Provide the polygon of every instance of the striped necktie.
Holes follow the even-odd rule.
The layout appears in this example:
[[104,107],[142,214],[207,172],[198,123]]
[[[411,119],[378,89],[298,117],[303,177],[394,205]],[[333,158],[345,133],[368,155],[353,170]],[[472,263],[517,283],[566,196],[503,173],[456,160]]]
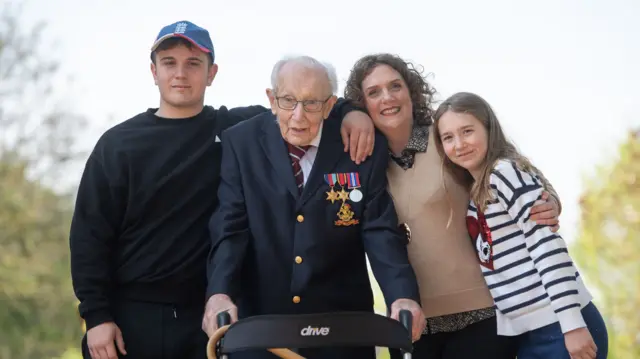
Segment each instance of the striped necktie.
[[311,146],[310,145],[302,146],[298,146],[287,143],[288,146],[289,156],[292,162],[293,173],[296,180],[297,186],[300,194],[302,191],[304,180],[304,175],[300,164],[300,160]]

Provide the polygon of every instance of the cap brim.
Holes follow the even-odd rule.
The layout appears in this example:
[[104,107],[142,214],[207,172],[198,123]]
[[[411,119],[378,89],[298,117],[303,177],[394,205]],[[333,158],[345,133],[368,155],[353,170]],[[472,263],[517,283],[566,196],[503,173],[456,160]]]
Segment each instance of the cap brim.
[[195,41],[187,36],[186,36],[182,34],[171,33],[166,35],[165,35],[157,39],[151,48],[152,52],[156,50],[159,45],[164,41],[170,38],[179,37],[184,39],[188,41],[205,53],[209,53],[212,52],[208,49],[199,44]]

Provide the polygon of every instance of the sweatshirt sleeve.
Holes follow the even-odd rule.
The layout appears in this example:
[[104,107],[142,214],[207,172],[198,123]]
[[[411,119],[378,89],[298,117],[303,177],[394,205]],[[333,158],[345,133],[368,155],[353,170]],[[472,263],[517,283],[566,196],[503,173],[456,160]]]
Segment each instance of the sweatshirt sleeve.
[[337,101],[333,108],[331,113],[331,117],[334,117],[342,122],[342,121],[347,114],[352,111],[360,111],[366,113],[366,110],[360,108],[355,105],[350,101],[344,98],[340,97]]
[[253,106],[240,107],[236,107],[229,110],[229,123],[222,126],[224,130],[225,129],[232,126],[261,114],[265,112],[270,111],[270,108],[265,107],[261,105],[251,105]]
[[74,291],[79,301],[79,313],[86,323],[87,330],[100,324],[113,320],[109,303],[109,293],[113,283],[111,263],[110,259],[117,238],[125,207],[125,193],[122,185],[115,183],[112,179],[116,174],[117,168],[106,169],[101,155],[94,150],[86,163],[79,186],[70,231],[71,274]]
[[586,326],[581,313],[581,307],[579,299],[579,289],[576,277],[577,271],[569,255],[566,243],[558,234],[552,232],[547,225],[538,225],[529,219],[531,209],[536,200],[540,199],[544,189],[539,178],[520,170],[512,163],[501,163],[492,173],[490,177],[490,186],[497,191],[498,200],[525,235],[525,243],[535,267],[540,275],[545,289],[550,299],[552,308],[557,315],[563,333]]

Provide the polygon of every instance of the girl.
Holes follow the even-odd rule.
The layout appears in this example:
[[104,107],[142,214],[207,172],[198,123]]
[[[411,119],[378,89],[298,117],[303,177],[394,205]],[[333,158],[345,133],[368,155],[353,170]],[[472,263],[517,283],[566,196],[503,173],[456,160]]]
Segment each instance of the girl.
[[495,303],[498,335],[519,337],[518,359],[547,358],[572,359],[607,358],[607,331],[602,318],[569,255],[565,241],[546,226],[534,223],[530,218],[531,207],[540,199],[543,189],[539,172],[506,138],[494,113],[488,103],[478,96],[470,93],[458,93],[444,101],[435,113],[436,147],[444,160],[442,165],[463,185],[470,189],[471,199],[466,218],[467,228],[474,244],[484,277]]

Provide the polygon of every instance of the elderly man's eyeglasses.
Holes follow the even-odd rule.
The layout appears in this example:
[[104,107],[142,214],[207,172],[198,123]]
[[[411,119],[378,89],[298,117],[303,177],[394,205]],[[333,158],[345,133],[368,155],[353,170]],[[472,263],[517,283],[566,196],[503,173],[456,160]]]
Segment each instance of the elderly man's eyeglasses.
[[321,111],[324,105],[332,96],[329,96],[325,101],[317,100],[307,100],[299,101],[292,97],[288,96],[282,97],[276,97],[276,100],[278,107],[284,110],[294,110],[298,103],[302,103],[303,107],[306,112],[317,112]]

